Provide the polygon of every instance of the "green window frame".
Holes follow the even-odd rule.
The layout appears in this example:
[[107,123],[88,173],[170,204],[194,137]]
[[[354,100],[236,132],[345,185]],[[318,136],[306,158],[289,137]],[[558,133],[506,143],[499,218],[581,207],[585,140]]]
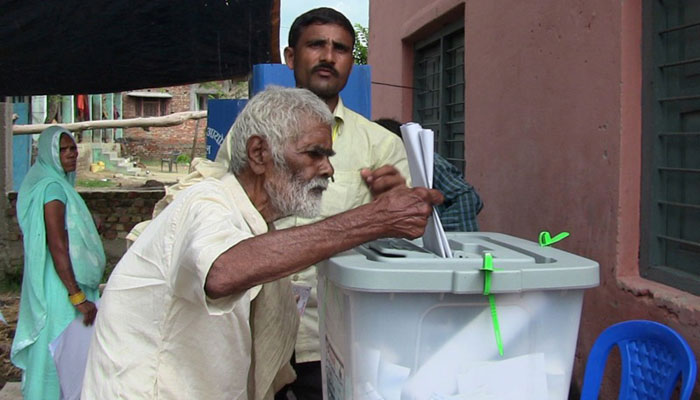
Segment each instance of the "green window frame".
[[700,2],[688,0],[646,0],[643,4],[643,65],[644,87],[642,110],[643,135],[642,140],[642,201],[640,257],[640,273],[643,277],[669,285],[696,295],[700,294]]
[[435,151],[463,171],[465,167],[465,106],[464,102],[465,90],[465,73],[464,68],[465,50],[464,25],[460,22],[448,26],[426,39],[416,43],[414,47],[414,72],[413,119],[426,129],[432,129],[435,134]]

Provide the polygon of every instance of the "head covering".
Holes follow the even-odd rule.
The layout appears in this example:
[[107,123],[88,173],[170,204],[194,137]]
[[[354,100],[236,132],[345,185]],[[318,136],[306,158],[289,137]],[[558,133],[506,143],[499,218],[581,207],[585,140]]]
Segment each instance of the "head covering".
[[102,243],[89,210],[81,197],[74,188],[75,172],[65,173],[60,160],[60,137],[65,134],[75,142],[71,132],[53,125],[42,132],[38,142],[38,153],[36,161],[27,174],[19,190],[17,204],[17,218],[24,237],[24,270],[20,308],[20,319],[28,322],[17,326],[16,341],[13,342],[12,355],[14,362],[18,352],[35,341],[38,334],[43,328],[46,322],[46,303],[53,300],[45,297],[45,276],[48,268],[53,268],[53,260],[47,246],[44,216],[44,204],[47,185],[58,183],[65,194],[65,224],[68,234],[70,259],[76,280],[82,288],[97,288],[103,276],[105,264],[105,257]]

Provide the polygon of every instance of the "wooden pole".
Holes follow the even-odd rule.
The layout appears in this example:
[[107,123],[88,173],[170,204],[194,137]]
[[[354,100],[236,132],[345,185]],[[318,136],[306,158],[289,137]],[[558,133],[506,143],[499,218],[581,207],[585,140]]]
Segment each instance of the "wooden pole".
[[194,136],[191,153],[190,162],[188,168],[188,173],[192,173],[192,160],[194,159],[196,146],[197,142],[199,126],[200,121],[199,118],[196,122]]
[[2,161],[0,161],[0,193],[0,255],[1,259],[0,268],[0,278],[4,279],[5,273],[9,265],[9,255],[7,251],[8,244],[7,242],[8,222],[9,218],[6,211],[8,206],[8,193],[12,187],[12,131],[13,117],[12,113],[13,107],[12,103],[6,102],[10,98],[0,97],[0,154],[2,154]]
[[108,120],[88,121],[65,124],[46,124],[16,125],[12,127],[12,133],[15,135],[32,134],[39,133],[50,126],[57,125],[72,132],[80,132],[86,130],[112,128],[129,128],[140,127],[147,131],[152,127],[163,127],[179,125],[190,119],[199,120],[207,117],[207,111],[192,111],[175,113],[165,116],[127,119],[119,120]]
[[[13,165],[12,162],[13,138],[11,133],[13,128],[13,104],[10,102],[5,102],[5,98],[0,98],[0,131],[2,135],[0,143],[0,153],[2,156],[2,173],[0,176],[0,187],[3,197],[3,206],[6,199],[6,195],[12,188]],[[2,208],[0,212],[4,213],[6,209]]]

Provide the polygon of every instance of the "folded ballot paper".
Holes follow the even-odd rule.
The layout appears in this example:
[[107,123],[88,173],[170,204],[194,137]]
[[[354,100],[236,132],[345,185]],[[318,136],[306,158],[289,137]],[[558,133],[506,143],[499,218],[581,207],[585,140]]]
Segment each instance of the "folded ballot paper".
[[[49,344],[49,350],[53,358],[55,364],[61,391],[61,400],[79,400],[87,359],[88,351],[94,330],[94,324],[86,327],[83,323],[83,315],[81,314],[68,325],[66,329]],[[94,303],[99,306],[99,300]]]
[[[412,183],[414,187],[421,187],[432,188],[433,182],[434,144],[434,134],[432,130],[424,129],[417,123],[409,122],[400,127],[407,155]],[[424,248],[429,251],[444,258],[451,258],[452,254],[449,246],[448,241],[437,212],[433,207],[433,215],[429,217],[425,232],[423,239]]]

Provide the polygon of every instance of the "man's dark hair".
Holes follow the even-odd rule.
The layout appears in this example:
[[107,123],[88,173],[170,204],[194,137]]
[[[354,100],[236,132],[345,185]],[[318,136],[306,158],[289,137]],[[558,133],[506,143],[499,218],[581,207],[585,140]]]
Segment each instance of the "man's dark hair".
[[343,14],[331,8],[325,7],[320,7],[308,11],[296,18],[291,26],[288,38],[288,46],[294,48],[298,41],[304,28],[305,28],[313,24],[333,24],[338,25],[347,31],[351,35],[353,46],[355,41],[355,32],[351,23]]
[[378,124],[402,138],[400,127],[402,125],[400,122],[393,119],[387,118],[380,118],[373,121]]

